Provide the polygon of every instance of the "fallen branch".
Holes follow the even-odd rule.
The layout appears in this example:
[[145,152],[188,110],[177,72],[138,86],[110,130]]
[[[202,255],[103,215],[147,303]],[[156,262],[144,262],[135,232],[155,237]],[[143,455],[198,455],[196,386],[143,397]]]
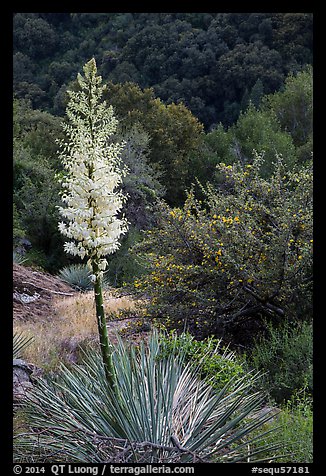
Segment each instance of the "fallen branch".
[[[146,451],[146,449],[152,449],[159,450],[172,453],[181,453],[190,455],[193,459],[192,463],[199,462],[210,462],[202,458],[197,454],[186,448],[182,446],[174,435],[171,436],[171,441],[174,446],[169,446],[161,444],[148,441],[138,442],[134,441],[132,442],[126,439],[110,437],[98,436],[98,435],[94,437],[95,441],[97,440],[106,441],[111,444],[115,448],[121,450],[119,454],[119,460],[125,462],[128,457],[128,453],[137,454],[141,457],[141,456],[140,451]],[[146,461],[146,453],[142,457],[145,458],[143,461]],[[179,461],[173,458],[173,462]],[[118,444],[123,445],[123,446],[117,447]]]
[[[201,457],[196,453],[182,446],[175,435],[171,435],[172,446],[146,441],[138,442],[123,438],[113,437],[95,434],[80,428],[64,430],[72,439],[76,439],[76,442],[80,440],[79,433],[88,435],[93,441],[93,443],[105,458],[104,463],[117,463],[136,462],[138,463],[151,461],[153,457],[153,450],[169,453],[171,457],[157,454],[158,459],[166,462],[175,463],[180,462],[181,454],[192,456],[192,462],[210,463],[210,461]],[[54,426],[49,429],[43,429],[30,433],[22,433],[14,436],[14,438],[18,438],[26,436],[34,436],[37,442],[35,446],[40,445],[40,439],[44,434],[44,438],[50,438],[52,431],[58,430],[62,432],[63,428]]]
[[55,294],[63,295],[68,296],[72,296],[75,294],[73,293],[61,292],[52,290],[47,288],[42,287],[33,283],[25,281],[22,281],[23,284],[26,284],[42,290],[45,291]]
[[193,462],[194,464],[197,460],[200,462],[208,462],[208,461],[203,459],[197,454],[193,452],[182,446],[176,437],[177,436],[172,435],[171,437],[171,441],[177,449],[181,452],[189,454],[193,457]]

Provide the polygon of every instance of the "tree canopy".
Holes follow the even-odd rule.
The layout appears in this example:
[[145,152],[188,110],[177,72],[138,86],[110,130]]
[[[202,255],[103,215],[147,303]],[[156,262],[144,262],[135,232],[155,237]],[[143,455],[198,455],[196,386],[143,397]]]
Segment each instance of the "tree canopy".
[[251,90],[260,80],[266,95],[279,89],[289,72],[297,73],[305,64],[312,64],[312,13],[122,13],[15,13],[14,18],[14,89],[18,97],[30,99],[34,107],[42,107],[53,113],[64,115],[64,105],[60,101],[63,87],[75,78],[82,64],[94,55],[104,80],[116,83],[135,82],[142,88],[152,87],[155,93],[167,104],[183,102],[207,128],[220,122],[228,126],[237,119],[246,89]]

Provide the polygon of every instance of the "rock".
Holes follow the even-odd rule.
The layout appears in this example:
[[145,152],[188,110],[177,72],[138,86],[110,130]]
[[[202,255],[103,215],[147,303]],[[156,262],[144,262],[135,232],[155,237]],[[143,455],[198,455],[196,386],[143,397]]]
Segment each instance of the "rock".
[[14,292],[13,295],[13,300],[21,303],[26,304],[36,301],[40,296],[41,295],[35,292],[33,295],[31,295],[24,293]]
[[28,363],[21,359],[13,359],[13,399],[14,405],[18,405],[24,402],[28,396],[29,391],[33,388],[33,382],[36,378],[42,374],[41,369],[37,368],[35,365]]
[[61,343],[61,349],[66,352],[66,358],[69,362],[73,363],[77,363],[78,359],[78,348],[81,342],[81,340],[77,337],[71,337],[64,339]]
[[28,250],[30,250],[32,248],[32,244],[31,243],[28,239],[24,238],[23,238],[19,240],[19,243],[23,249]]

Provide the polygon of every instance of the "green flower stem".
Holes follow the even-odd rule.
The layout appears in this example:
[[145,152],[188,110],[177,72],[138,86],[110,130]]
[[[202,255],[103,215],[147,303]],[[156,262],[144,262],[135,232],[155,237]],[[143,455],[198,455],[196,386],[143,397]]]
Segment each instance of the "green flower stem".
[[96,312],[100,342],[101,351],[103,360],[104,368],[106,376],[108,383],[111,387],[114,387],[116,383],[114,368],[112,358],[113,347],[109,340],[106,323],[103,301],[102,286],[101,279],[99,275],[99,270],[98,265],[94,260],[92,264],[93,272],[96,278],[94,285],[95,302],[96,306]]

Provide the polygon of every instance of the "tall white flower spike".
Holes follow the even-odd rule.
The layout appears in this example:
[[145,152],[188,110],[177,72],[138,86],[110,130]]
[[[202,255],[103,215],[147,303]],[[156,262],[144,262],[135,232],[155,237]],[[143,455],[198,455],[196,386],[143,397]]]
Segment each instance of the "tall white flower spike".
[[105,87],[101,85],[101,77],[97,75],[96,61],[92,59],[84,67],[85,78],[78,74],[77,80],[80,88],[78,92],[68,91],[70,99],[67,108],[68,123],[63,125],[67,137],[67,141],[62,141],[60,157],[66,173],[61,182],[64,191],[61,197],[66,206],[59,207],[60,214],[66,221],[58,223],[60,232],[72,241],[65,243],[64,248],[67,253],[97,261],[100,275],[105,271],[107,263],[104,257],[116,251],[120,245],[119,239],[125,234],[128,228],[127,220],[123,217],[118,217],[126,198],[119,189],[126,171],[121,165],[120,154],[124,144],[110,143],[110,137],[116,131],[117,121],[114,116],[112,106],[107,106],[105,102],[101,100]]
[[83,68],[85,76],[78,75],[79,92],[67,91],[70,97],[66,110],[68,122],[63,125],[67,137],[66,141],[59,142],[61,146],[60,156],[65,172],[61,182],[63,192],[61,197],[64,205],[58,208],[64,220],[58,226],[61,233],[71,240],[64,243],[64,249],[67,253],[84,258],[88,258],[87,262],[92,272],[91,277],[94,287],[97,321],[104,367],[109,385],[116,386],[116,381],[112,358],[112,347],[108,338],[103,301],[101,280],[107,265],[106,256],[119,249],[121,236],[127,232],[128,226],[126,218],[119,216],[126,198],[119,187],[126,172],[121,165],[120,156],[123,145],[110,142],[110,138],[116,130],[117,121],[113,114],[112,106],[107,106],[102,97],[105,87],[101,85],[102,79],[98,76],[95,60],[91,59]]

